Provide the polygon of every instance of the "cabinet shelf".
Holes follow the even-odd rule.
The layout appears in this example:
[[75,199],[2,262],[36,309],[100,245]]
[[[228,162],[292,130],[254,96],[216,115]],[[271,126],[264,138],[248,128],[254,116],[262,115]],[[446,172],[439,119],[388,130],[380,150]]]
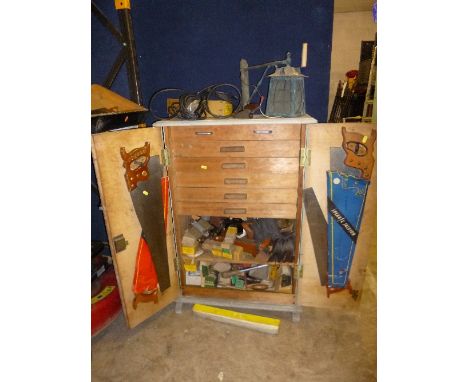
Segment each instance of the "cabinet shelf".
[[292,262],[264,262],[257,260],[251,256],[247,256],[243,254],[239,260],[228,259],[223,257],[215,256],[211,254],[206,250],[202,255],[195,257],[184,255],[182,256],[186,259],[193,259],[196,261],[203,261],[216,263],[221,262],[236,264],[259,264],[278,265],[282,265],[292,266],[296,265]]

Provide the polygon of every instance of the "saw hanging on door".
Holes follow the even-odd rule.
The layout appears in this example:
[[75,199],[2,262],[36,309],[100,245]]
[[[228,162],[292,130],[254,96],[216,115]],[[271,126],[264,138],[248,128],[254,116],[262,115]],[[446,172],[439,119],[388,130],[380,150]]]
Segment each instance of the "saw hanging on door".
[[[331,158],[331,171],[327,171],[328,240],[327,291],[327,295],[345,288],[352,292],[351,283],[349,277],[356,245],[358,238],[368,188],[375,160],[373,156],[376,133],[373,129],[370,136],[349,132],[342,128],[343,142],[342,147],[346,154],[344,160],[336,166],[332,165],[335,158]],[[332,154],[336,157],[342,156],[337,150],[331,150]]]
[[170,282],[165,229],[164,204],[162,200],[162,167],[158,156],[150,156],[150,144],[146,141],[144,146],[134,149],[129,152],[123,147],[119,148],[125,170],[125,179],[133,204],[135,212],[142,228],[140,243],[137,258],[133,287],[135,295],[134,308],[136,308],[138,302],[151,300],[156,302],[155,297],[157,290],[158,282],[160,291],[163,292],[170,287]]

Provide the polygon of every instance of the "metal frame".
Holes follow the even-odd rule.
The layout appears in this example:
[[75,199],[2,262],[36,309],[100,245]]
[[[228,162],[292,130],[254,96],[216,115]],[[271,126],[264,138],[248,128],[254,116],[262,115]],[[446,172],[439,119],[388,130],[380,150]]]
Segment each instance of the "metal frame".
[[111,68],[103,84],[106,87],[110,89],[124,62],[126,63],[128,84],[130,93],[130,99],[142,106],[138,63],[137,60],[135,43],[132,23],[130,11],[130,1],[126,2],[126,6],[122,7],[116,8],[119,16],[120,32],[96,5],[92,0],[91,2],[91,10],[98,20],[116,39],[122,46],[122,47]]
[[[258,90],[269,68],[280,65],[291,65],[291,53],[287,51],[286,59],[282,60],[274,61],[258,65],[249,66],[247,61],[245,59],[241,59],[240,64],[241,91],[241,100],[242,106],[246,106],[249,103],[253,96]],[[250,96],[249,72],[249,70],[258,69],[260,68],[266,68],[262,76],[256,85],[254,90]]]

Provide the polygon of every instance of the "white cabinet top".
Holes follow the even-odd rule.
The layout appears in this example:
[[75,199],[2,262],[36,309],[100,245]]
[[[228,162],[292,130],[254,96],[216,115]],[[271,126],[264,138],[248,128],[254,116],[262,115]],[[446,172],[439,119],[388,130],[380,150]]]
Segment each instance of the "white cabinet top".
[[261,116],[249,119],[232,118],[220,119],[189,120],[174,119],[172,120],[163,120],[154,123],[153,126],[176,126],[195,125],[199,126],[222,125],[238,125],[261,124],[314,124],[319,122],[314,118],[307,115],[306,116],[294,118],[273,117],[269,118]]

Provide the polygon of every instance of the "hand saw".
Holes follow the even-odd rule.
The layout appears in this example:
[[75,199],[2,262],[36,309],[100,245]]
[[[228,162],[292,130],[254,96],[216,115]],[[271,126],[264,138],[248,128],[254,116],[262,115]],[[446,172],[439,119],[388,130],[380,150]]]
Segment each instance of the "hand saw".
[[135,212],[142,228],[142,237],[147,243],[151,253],[151,257],[155,266],[161,292],[170,287],[170,279],[165,230],[164,211],[162,196],[161,182],[162,174],[162,167],[160,163],[159,156],[154,156],[150,157],[150,144],[146,141],[143,147],[136,148],[127,153],[125,147],[120,147],[120,152],[125,170],[125,180],[132,199]]

